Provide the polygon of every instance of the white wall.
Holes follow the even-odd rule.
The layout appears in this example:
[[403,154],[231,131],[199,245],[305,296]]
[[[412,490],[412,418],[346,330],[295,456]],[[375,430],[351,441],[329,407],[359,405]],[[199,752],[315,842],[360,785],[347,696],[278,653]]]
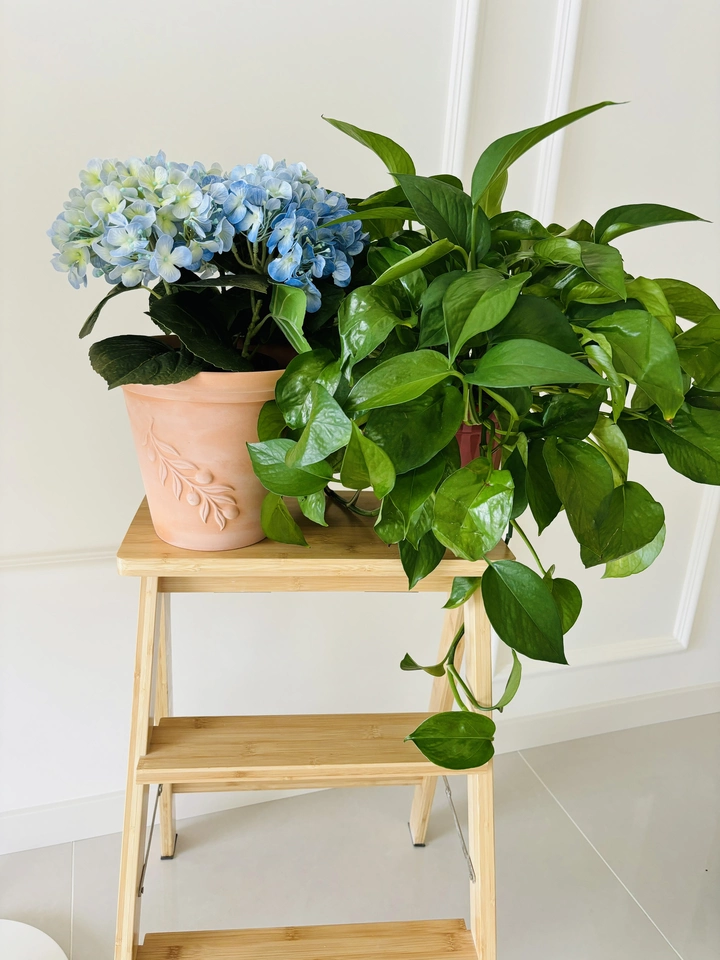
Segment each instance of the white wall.
[[[380,188],[386,181],[379,161],[321,121],[321,112],[390,134],[410,149],[422,173],[439,172],[442,156],[456,155],[466,174],[491,138],[601,98],[632,101],[587,119],[566,133],[563,150],[538,151],[516,165],[506,204],[535,212],[554,206],[559,220],[592,219],[617,203],[654,199],[719,220],[718,172],[720,67],[714,53],[720,9],[712,0],[585,0],[579,20],[573,0],[459,0],[467,33],[455,29],[449,0],[312,0],[263,4],[219,2],[207,9],[176,0],[169,17],[140,24],[118,18],[114,4],[98,1],[82,20],[49,0],[5,1],[2,62],[5,162],[2,351],[2,627],[0,661],[0,850],[117,829],[125,764],[137,583],[117,577],[110,557],[142,494],[122,401],[91,372],[76,332],[103,288],[75,292],[50,266],[51,245],[44,235],[81,167],[91,156],[123,156],[165,148],[172,158],[233,164],[267,153],[306,161],[325,183],[353,194]],[[650,572],[631,580],[598,582],[599,573],[582,571],[562,517],[540,540],[541,551],[583,586],[585,613],[569,639],[570,669],[530,665],[520,696],[500,720],[502,749],[718,708],[720,663],[718,648],[720,537],[712,537],[717,500],[648,457],[636,456],[632,474],[664,503],[669,518],[666,550]],[[427,693],[425,678],[401,673],[396,666],[405,650],[432,657],[442,616],[437,596],[296,595],[220,596],[177,597],[174,606],[176,710],[193,713],[424,709]],[[717,273],[720,233],[713,224],[688,224],[639,233],[620,241],[631,272],[686,278],[720,297]],[[139,296],[112,304],[98,326],[98,336],[146,329]],[[449,81],[455,63],[455,84],[446,139]],[[182,797],[186,810],[202,808],[203,798]],[[260,688],[269,672],[277,682]]]

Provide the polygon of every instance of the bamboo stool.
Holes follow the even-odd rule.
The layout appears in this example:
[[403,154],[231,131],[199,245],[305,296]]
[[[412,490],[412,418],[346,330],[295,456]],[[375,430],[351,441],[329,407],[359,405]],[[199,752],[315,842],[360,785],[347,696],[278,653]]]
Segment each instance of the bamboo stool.
[[[405,736],[430,714],[374,714],[243,717],[173,717],[171,708],[170,601],[171,593],[276,592],[316,591],[407,592],[407,582],[395,547],[388,548],[376,537],[370,521],[328,504],[330,527],[322,528],[297,515],[311,549],[265,541],[238,550],[216,553],[189,552],[162,542],[154,532],[146,502],[142,503],[117,554],[120,575],[140,577],[140,600],[127,787],[123,830],[115,960],[365,960],[369,957],[397,960],[496,960],[493,788],[492,761],[468,775],[469,852],[476,879],[470,884],[471,930],[460,920],[452,920],[148,934],[140,946],[138,938],[150,784],[159,785],[161,857],[174,857],[176,838],[173,803],[174,793],[411,784],[416,786],[410,817],[412,842],[423,846],[438,775],[457,773],[431,764]],[[461,609],[447,612],[440,645],[443,658],[464,615],[466,675],[480,702],[492,702],[491,631],[478,591]],[[448,556],[416,589],[448,593],[454,576],[478,576],[486,564],[472,563]],[[453,699],[444,677],[433,679],[430,713],[449,709]],[[502,543],[496,550],[496,558],[511,556]]]

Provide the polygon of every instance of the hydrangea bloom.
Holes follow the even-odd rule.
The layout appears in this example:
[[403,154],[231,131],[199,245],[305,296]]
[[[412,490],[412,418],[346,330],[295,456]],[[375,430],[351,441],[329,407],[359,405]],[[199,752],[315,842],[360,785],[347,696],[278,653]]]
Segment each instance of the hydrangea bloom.
[[212,256],[232,250],[239,234],[250,244],[264,244],[270,257],[265,267],[272,281],[301,287],[307,294],[309,312],[318,310],[322,298],[314,280],[330,277],[338,287],[349,284],[354,256],[362,251],[367,240],[359,220],[328,226],[332,221],[350,213],[345,195],[323,189],[304,164],[275,163],[264,154],[255,165],[238,165],[226,174],[216,163],[207,170],[201,163],[185,164],[168,162],[163,152],[143,160],[91,160],[80,174],[80,187],[72,190],[63,210],[48,233],[58,251],[52,260],[55,268],[66,273],[73,287],[86,286],[88,268],[112,284],[149,285],[160,278],[170,284],[180,279],[180,266],[204,277],[217,274]]

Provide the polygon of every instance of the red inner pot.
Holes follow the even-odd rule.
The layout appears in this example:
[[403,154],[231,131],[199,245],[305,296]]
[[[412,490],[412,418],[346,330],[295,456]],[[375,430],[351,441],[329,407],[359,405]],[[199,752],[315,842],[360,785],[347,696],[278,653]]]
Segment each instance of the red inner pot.
[[[479,456],[479,450],[482,427],[479,425],[473,425],[463,424],[456,435],[460,449],[461,467],[465,466],[470,462]],[[500,446],[497,446],[493,453],[492,459],[493,465],[496,469],[500,468],[502,461],[502,450]]]

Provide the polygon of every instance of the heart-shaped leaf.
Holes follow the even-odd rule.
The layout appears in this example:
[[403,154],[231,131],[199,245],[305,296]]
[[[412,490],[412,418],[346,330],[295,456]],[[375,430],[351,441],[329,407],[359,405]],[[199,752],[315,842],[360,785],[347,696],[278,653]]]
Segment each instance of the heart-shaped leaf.
[[438,540],[460,557],[472,561],[478,560],[498,543],[509,522],[513,499],[513,483],[511,474],[506,470],[494,470],[489,460],[478,458],[449,476],[440,487],[436,495],[433,530]]
[[478,362],[474,371],[464,377],[468,383],[489,387],[511,387],[534,386],[564,383],[591,383],[605,386],[607,382],[587,366],[546,344],[527,340],[510,340],[490,348]]
[[383,449],[362,433],[355,423],[353,423],[351,436],[346,449],[342,463],[340,477],[342,483],[346,488],[359,490],[372,486],[376,496],[381,500],[389,494],[395,483],[395,470],[392,462]]
[[532,658],[557,663],[566,663],[560,614],[549,586],[533,571],[518,561],[503,560],[493,562],[483,574],[481,587],[485,609],[491,624],[500,638],[515,650]]
[[530,273],[521,273],[493,285],[480,297],[460,325],[457,321],[462,319],[463,311],[448,311],[445,316],[450,350],[450,360],[454,362],[460,352],[467,342],[480,333],[488,331],[497,326],[508,314],[514,305],[524,284],[531,277]]
[[413,741],[425,757],[438,766],[457,770],[477,768],[488,762],[492,758],[494,751],[492,741],[496,728],[494,722],[489,718],[477,713],[462,711],[436,714],[423,721],[418,728],[405,739]]
[[595,236],[598,243],[608,243],[615,238],[630,232],[655,226],[684,221],[701,221],[703,218],[681,210],[660,204],[640,203],[620,206],[611,209],[601,216],[595,227]]
[[345,446],[350,440],[352,425],[340,406],[321,384],[314,384],[311,390],[312,401],[310,415],[306,425],[296,445],[290,448],[286,456],[286,462],[289,467],[304,467],[324,460],[331,454]]
[[481,577],[454,577],[450,595],[447,602],[444,605],[444,609],[453,609],[463,605],[480,586]]
[[278,542],[293,544],[308,547],[307,542],[301,529],[291,515],[281,496],[269,492],[264,499],[261,508],[261,524],[263,531],[267,537]]
[[286,464],[286,457],[289,451],[296,446],[296,441],[280,438],[261,442],[247,444],[254,471],[256,475],[266,489],[280,496],[292,496],[296,497],[307,496],[323,489],[332,478],[332,469],[328,463],[315,463],[307,467],[291,467]]
[[421,350],[410,353],[401,354],[379,364],[362,377],[354,386],[349,395],[345,409],[350,414],[396,404],[407,402],[420,396],[433,386],[454,373],[447,359],[435,351]]

